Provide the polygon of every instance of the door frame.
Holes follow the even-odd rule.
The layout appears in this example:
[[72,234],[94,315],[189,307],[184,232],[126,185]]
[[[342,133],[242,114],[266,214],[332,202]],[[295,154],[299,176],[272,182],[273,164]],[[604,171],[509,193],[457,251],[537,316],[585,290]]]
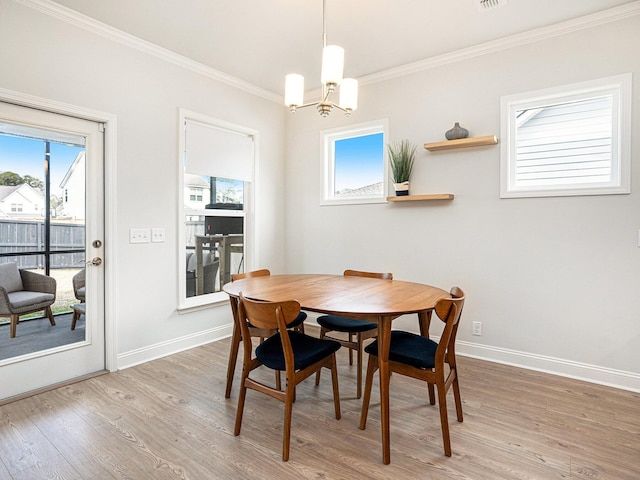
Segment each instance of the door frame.
[[112,372],[117,370],[116,324],[115,320],[116,304],[115,286],[116,282],[116,271],[113,259],[117,258],[116,253],[117,224],[116,219],[117,192],[115,187],[116,171],[116,157],[117,117],[113,114],[64,103],[11,90],[0,88],[0,101],[26,107],[58,114],[73,116],[82,119],[105,124],[104,141],[104,255],[107,260],[104,264],[104,296],[105,348],[105,367],[108,371]]

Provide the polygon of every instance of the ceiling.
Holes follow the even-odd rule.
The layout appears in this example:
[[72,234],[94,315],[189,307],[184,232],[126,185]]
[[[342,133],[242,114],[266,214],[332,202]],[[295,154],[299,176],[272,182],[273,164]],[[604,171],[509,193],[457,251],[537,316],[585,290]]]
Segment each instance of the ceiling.
[[[59,4],[130,34],[279,95],[283,94],[286,73],[299,73],[305,76],[307,91],[319,87],[322,38],[322,0],[112,0],[106,1],[54,0]],[[480,0],[327,0],[327,43],[341,45],[345,50],[345,76],[357,78],[504,37],[634,2],[627,0],[510,0],[506,5],[481,11],[477,5]]]

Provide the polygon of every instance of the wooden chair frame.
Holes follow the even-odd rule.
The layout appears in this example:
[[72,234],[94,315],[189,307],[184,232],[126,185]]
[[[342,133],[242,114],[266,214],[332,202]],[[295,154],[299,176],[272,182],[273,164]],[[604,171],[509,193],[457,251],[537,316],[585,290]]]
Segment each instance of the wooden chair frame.
[[[239,300],[231,296],[229,299],[234,321],[227,372],[227,378],[225,392],[225,398],[230,398],[233,381],[240,345],[242,341],[242,333],[235,320],[238,316],[238,306]],[[270,276],[270,272],[267,268],[253,271],[231,275],[231,282],[245,278]],[[248,332],[250,336],[259,338],[262,341],[276,333],[278,329],[272,329],[268,330],[256,328],[253,326],[248,326]],[[304,322],[299,326],[294,329],[304,334]],[[280,387],[280,374],[276,371],[276,380],[279,389]]]
[[[238,305],[238,316],[236,321],[241,331],[242,340],[244,347],[244,360],[240,392],[238,402],[234,432],[236,436],[240,434],[247,388],[263,393],[284,403],[285,407],[282,458],[286,462],[289,458],[291,425],[292,421],[292,407],[295,400],[295,389],[298,384],[324,367],[330,368],[332,375],[335,417],[341,419],[337,370],[335,352],[328,356],[301,370],[296,371],[294,355],[287,328],[287,324],[294,320],[300,311],[300,305],[297,301],[275,302],[263,302],[248,300],[240,294]],[[250,372],[263,364],[255,357],[248,322],[264,331],[275,329],[279,332],[283,348],[285,360],[286,385],[284,392],[278,385],[274,388],[249,377]]]
[[[362,392],[363,360],[364,342],[369,339],[376,338],[378,334],[378,328],[359,332],[342,332],[347,334],[347,339],[337,337],[327,334],[335,330],[329,330],[321,325],[320,334],[321,339],[327,338],[338,342],[344,347],[349,349],[349,365],[353,365],[353,352],[355,351],[357,355],[356,366],[357,364],[357,399],[361,398]],[[366,272],[346,269],[343,274],[345,276],[356,276],[389,280],[393,279],[392,273],[386,273]],[[321,372],[316,373],[316,385],[319,385]]]
[[[446,396],[449,388],[453,387],[453,391],[457,418],[458,422],[463,422],[463,415],[455,353],[455,341],[464,302],[464,293],[459,287],[453,287],[450,292],[452,297],[438,301],[435,308],[436,316],[446,324],[443,331],[435,353],[435,369],[426,370],[389,359],[389,375],[393,372],[427,382],[428,384],[429,400],[431,405],[435,405],[435,398],[434,385],[437,391],[445,456],[451,456],[450,436],[446,402]],[[365,430],[374,374],[379,367],[377,355],[369,355],[360,424],[361,429]],[[421,334],[428,338],[428,324]]]

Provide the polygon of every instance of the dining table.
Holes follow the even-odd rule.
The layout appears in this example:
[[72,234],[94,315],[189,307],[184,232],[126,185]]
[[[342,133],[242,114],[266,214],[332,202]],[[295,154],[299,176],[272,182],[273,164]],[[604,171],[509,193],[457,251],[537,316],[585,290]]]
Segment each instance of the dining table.
[[407,314],[417,314],[421,334],[428,336],[431,313],[438,300],[449,296],[448,292],[440,288],[420,283],[396,280],[386,280],[364,277],[323,274],[283,274],[241,279],[224,285],[223,289],[230,297],[238,298],[241,292],[245,297],[257,300],[277,302],[296,299],[304,310],[325,314],[337,315],[367,321],[376,322],[378,327],[378,344],[381,413],[382,455],[384,464],[390,464],[389,382],[390,378],[388,362],[392,320]]

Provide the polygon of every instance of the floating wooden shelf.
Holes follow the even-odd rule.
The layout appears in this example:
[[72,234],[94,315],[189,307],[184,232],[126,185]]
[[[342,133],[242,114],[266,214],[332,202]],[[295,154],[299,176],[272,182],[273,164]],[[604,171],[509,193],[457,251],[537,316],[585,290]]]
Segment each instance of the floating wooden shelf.
[[397,196],[392,196],[385,198],[390,202],[420,201],[439,200],[452,200],[455,196],[452,194],[426,194],[424,195],[419,195]]
[[494,145],[498,143],[497,137],[494,135],[487,135],[489,136],[475,137],[453,140],[449,140],[424,144],[424,148],[430,151],[434,151],[459,148],[468,147],[490,145]]

